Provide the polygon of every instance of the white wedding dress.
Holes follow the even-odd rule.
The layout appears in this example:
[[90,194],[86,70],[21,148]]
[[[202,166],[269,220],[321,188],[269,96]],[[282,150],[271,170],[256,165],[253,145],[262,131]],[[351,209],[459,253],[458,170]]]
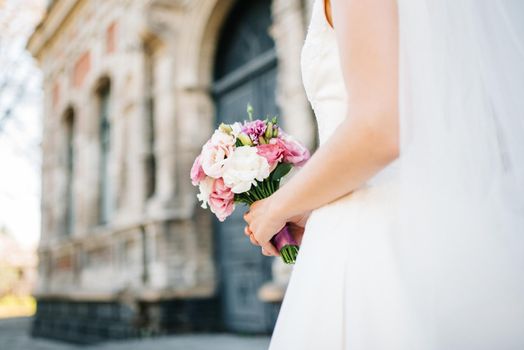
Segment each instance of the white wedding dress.
[[[447,30],[432,32],[442,36],[453,28],[452,15],[458,5],[446,0],[424,1],[399,0],[401,47],[401,67],[401,145],[406,161],[396,160],[354,192],[313,211],[307,223],[300,251],[292,272],[271,341],[270,350],[435,350],[524,349],[524,282],[522,278],[524,243],[522,170],[524,155],[524,134],[511,139],[511,133],[524,132],[521,99],[505,100],[504,105],[514,106],[515,122],[502,125],[497,131],[499,139],[506,137],[505,161],[513,160],[513,167],[497,175],[498,158],[494,156],[489,175],[466,168],[471,152],[462,156],[461,150],[471,142],[484,143],[485,128],[477,132],[475,123],[468,127],[480,139],[470,140],[468,129],[455,128],[455,121],[446,120],[446,126],[460,134],[456,138],[439,135],[437,110],[442,102],[430,100],[443,91],[452,90],[441,74],[429,75],[427,63],[422,55],[434,55],[420,40],[429,42],[444,55],[472,51],[475,37],[467,36],[468,47],[449,45],[448,51],[438,47],[439,42],[421,36],[442,25]],[[325,20],[322,0],[315,0],[301,61],[304,87],[318,122],[320,145],[326,141],[346,116],[346,95],[339,59],[335,33]],[[453,69],[459,70],[465,88],[454,92],[467,95],[462,101],[468,101],[476,108],[474,117],[485,116],[489,121],[494,103],[483,111],[478,106],[486,99],[486,91],[471,89],[467,68],[476,65],[466,62],[460,67],[453,66],[444,58],[446,73],[455,78]],[[467,184],[486,179],[485,196],[475,202],[474,189],[466,193]],[[418,132],[410,118],[416,112],[424,113],[430,133]],[[492,4],[488,1],[461,1],[463,13],[475,12],[463,4],[469,3],[474,9]],[[522,56],[516,56],[508,71],[521,77]],[[521,93],[524,81],[515,80],[511,86]],[[483,151],[478,163],[487,164],[488,154]],[[434,156],[441,162],[438,166],[425,160]],[[453,155],[440,158],[440,153],[450,149]],[[426,171],[418,178],[417,164]],[[451,33],[449,38],[459,40],[461,34]],[[446,105],[446,113],[451,116],[455,111]],[[434,19],[445,14],[446,22]],[[500,178],[501,191],[493,178]],[[440,141],[429,144],[438,134]],[[421,74],[408,74],[418,68]],[[463,179],[466,185],[456,189]],[[509,174],[518,179],[512,183]],[[491,206],[481,205],[486,200]]]

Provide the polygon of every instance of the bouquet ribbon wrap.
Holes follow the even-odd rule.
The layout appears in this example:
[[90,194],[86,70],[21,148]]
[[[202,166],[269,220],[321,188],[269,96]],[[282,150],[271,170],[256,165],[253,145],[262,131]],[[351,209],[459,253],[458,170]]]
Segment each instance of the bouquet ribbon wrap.
[[298,254],[299,246],[290,231],[287,223],[278,233],[274,235],[270,241],[280,253],[283,259],[286,264],[294,264],[296,260]]

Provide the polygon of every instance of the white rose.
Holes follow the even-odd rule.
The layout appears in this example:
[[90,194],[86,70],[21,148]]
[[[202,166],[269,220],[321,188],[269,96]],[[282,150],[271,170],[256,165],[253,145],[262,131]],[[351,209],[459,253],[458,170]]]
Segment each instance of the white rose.
[[242,146],[236,148],[233,152],[227,159],[224,165],[223,174],[224,183],[231,188],[233,193],[242,193],[248,191],[251,187],[251,185],[256,185],[256,180],[262,181],[269,176],[270,171],[268,162],[265,158],[257,154],[257,149],[254,147]]
[[203,181],[200,182],[199,187],[200,192],[201,193],[197,194],[197,199],[202,202],[201,207],[205,209],[207,209],[207,205],[209,200],[210,193],[211,194],[214,181],[214,179],[210,177],[206,177]]

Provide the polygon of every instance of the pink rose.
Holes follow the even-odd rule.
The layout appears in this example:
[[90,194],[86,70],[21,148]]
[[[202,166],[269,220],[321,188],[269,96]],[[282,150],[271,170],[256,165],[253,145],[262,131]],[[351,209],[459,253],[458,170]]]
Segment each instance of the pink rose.
[[206,176],[206,175],[202,167],[201,159],[202,155],[199,155],[195,160],[191,169],[190,175],[192,182],[193,185],[197,186]]
[[234,200],[234,194],[229,187],[226,186],[222,178],[219,178],[214,181],[209,199],[209,203],[211,211],[215,214],[220,221],[224,221],[235,209]]
[[293,139],[290,135],[282,134],[282,136],[278,138],[274,138],[270,140],[270,143],[274,143],[279,144],[284,149],[283,156],[283,162],[290,163],[299,166],[303,165],[309,158],[310,156],[309,150],[302,145],[297,141]]
[[[279,142],[274,142],[267,144],[263,144],[256,146],[258,154],[263,157],[268,161],[270,168],[270,172],[272,172],[283,158],[286,150],[284,147],[283,143]],[[276,140],[275,138],[271,140]]]

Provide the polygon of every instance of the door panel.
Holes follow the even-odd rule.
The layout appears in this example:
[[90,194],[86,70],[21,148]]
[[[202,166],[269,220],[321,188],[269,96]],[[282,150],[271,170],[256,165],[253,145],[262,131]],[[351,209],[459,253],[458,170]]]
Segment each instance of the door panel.
[[[273,116],[279,112],[275,101],[276,77],[276,57],[272,40],[268,41],[269,36],[267,30],[270,23],[269,0],[256,0],[252,1],[239,1],[237,6],[232,10],[230,17],[224,27],[215,62],[215,81],[213,87],[214,98],[216,105],[216,125],[222,122],[231,123],[247,119],[246,107],[249,102],[254,107],[255,117]],[[243,205],[237,205],[235,212],[224,222],[215,221],[214,225],[217,250],[217,263],[219,267],[220,285],[224,325],[229,331],[254,333],[271,332],[275,321],[274,307],[260,301],[257,295],[259,289],[263,284],[271,279],[271,259],[262,255],[259,247],[253,246],[243,233],[244,225],[243,214],[247,208]]]
[[[215,228],[218,246],[218,258],[222,287],[222,295],[224,315],[224,323],[229,330],[241,332],[265,332],[271,330],[274,320],[269,319],[272,313],[266,304],[258,300],[257,293],[262,284],[271,279],[271,272],[270,268],[271,260],[260,253],[260,248],[253,246],[243,233],[245,223],[243,217],[246,207],[240,204],[232,215],[224,222],[215,222]],[[217,123],[224,122],[228,123],[244,120],[246,116],[246,105],[249,101],[257,112],[275,114],[276,109],[274,101],[269,100],[264,97],[272,94],[268,91],[262,92],[262,87],[270,88],[270,84],[264,84],[261,79],[256,78],[217,98]],[[275,74],[274,68],[272,73],[266,71],[266,74]]]

